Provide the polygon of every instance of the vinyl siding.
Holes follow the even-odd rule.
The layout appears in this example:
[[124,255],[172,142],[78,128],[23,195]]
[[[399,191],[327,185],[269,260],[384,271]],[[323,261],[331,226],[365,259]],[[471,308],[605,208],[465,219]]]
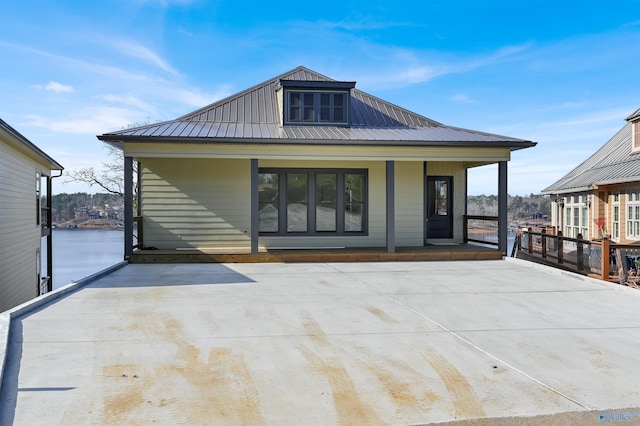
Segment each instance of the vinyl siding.
[[141,203],[144,232],[144,246],[162,249],[189,248],[229,248],[250,249],[250,160],[218,159],[143,159]]
[[41,228],[36,223],[36,208],[35,173],[40,170],[40,166],[0,140],[0,210],[0,312],[11,308],[27,301],[37,296],[36,252],[41,248]]
[[396,246],[424,246],[424,162],[395,162],[395,175],[396,179],[395,184],[395,224]]

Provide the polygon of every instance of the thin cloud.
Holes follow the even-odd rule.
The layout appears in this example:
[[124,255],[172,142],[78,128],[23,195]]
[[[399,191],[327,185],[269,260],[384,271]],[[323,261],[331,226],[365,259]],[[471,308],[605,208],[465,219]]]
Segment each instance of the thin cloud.
[[58,93],[73,93],[75,89],[71,86],[56,82],[52,81],[51,80],[48,84],[43,87],[45,90],[52,91]]
[[476,103],[477,101],[471,98],[467,95],[463,93],[457,93],[450,98],[450,101],[455,102],[470,104],[472,103]]
[[25,125],[46,129],[50,131],[58,133],[94,135],[125,127],[129,123],[142,121],[148,119],[143,112],[122,108],[94,106],[81,111],[77,111],[66,116],[59,117],[35,115],[27,115]]
[[119,52],[143,61],[152,65],[166,72],[175,76],[179,76],[181,74],[156,53],[150,49],[136,42],[129,40],[117,40],[111,42],[112,47],[119,51]]

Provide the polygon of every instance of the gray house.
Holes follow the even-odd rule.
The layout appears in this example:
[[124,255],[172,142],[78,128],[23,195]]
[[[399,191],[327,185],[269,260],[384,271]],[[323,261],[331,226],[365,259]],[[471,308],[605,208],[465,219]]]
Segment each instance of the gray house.
[[0,204],[0,312],[25,302],[51,289],[52,277],[51,198],[52,194],[51,178],[53,170],[62,173],[63,167],[0,118],[0,193],[2,200]]
[[626,118],[627,123],[608,141],[592,155],[566,175],[541,192],[550,196],[552,201],[552,224],[566,236],[575,238],[580,234],[586,239],[596,239],[606,236],[619,243],[630,243],[640,241],[640,108]]
[[[501,251],[506,252],[506,217],[507,165],[512,151],[535,146],[534,142],[445,125],[360,91],[354,81],[336,81],[304,67],[299,67],[227,98],[171,121],[103,134],[98,139],[124,150],[128,204],[132,203],[132,163],[139,162],[139,227],[144,230],[143,246],[160,250],[255,254],[278,250],[380,248],[391,254],[398,247],[424,247],[431,244],[463,244],[465,232],[467,169],[484,165],[499,163]],[[126,236],[125,258],[134,252],[131,238],[133,217],[125,219]]]

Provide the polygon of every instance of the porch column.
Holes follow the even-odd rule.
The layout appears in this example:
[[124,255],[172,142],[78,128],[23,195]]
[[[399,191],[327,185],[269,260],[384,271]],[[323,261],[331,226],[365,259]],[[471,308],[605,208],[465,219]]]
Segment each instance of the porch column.
[[133,250],[133,158],[125,155],[124,160],[124,260],[128,260],[132,256]]
[[395,165],[394,161],[387,161],[386,164],[386,248],[388,253],[395,253]]
[[507,233],[508,229],[507,208],[507,198],[508,194],[507,183],[507,161],[499,161],[498,180],[499,180],[498,189],[498,246],[503,256],[507,256]]
[[251,167],[250,178],[251,182],[250,187],[251,195],[251,199],[250,203],[251,207],[251,227],[250,231],[251,245],[251,254],[258,254],[259,223],[258,211],[259,207],[258,198],[258,159],[251,159],[250,161]]

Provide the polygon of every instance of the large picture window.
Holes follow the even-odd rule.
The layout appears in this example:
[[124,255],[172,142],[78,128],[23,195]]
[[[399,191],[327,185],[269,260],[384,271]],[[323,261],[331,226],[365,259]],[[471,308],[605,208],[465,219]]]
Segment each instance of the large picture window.
[[259,172],[258,197],[259,206],[258,217],[260,233],[270,235],[364,235],[367,231],[367,170],[359,169],[289,169],[261,168]]

